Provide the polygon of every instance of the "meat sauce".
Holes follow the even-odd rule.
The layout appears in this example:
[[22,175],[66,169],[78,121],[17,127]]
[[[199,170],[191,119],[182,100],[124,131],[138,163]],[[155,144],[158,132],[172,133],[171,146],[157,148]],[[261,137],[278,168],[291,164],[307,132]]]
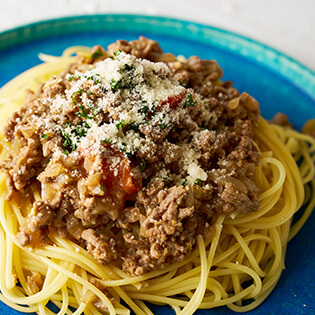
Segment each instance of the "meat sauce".
[[196,238],[199,233],[209,239],[213,234],[213,224],[219,214],[246,213],[258,210],[258,189],[254,182],[254,172],[259,156],[253,141],[253,128],[259,115],[258,102],[245,93],[240,95],[230,82],[219,81],[223,73],[216,62],[193,57],[179,61],[172,55],[163,53],[157,42],[142,37],[134,42],[118,41],[110,45],[107,51],[96,46],[90,56],[82,58],[63,73],[43,84],[37,92],[30,92],[24,106],[10,117],[4,128],[4,136],[14,149],[8,152],[7,160],[0,167],[8,176],[9,200],[16,192],[23,198],[30,198],[32,184],[41,186],[42,202],[33,204],[33,210],[19,230],[18,237],[23,246],[40,246],[50,242],[50,231],[56,231],[61,235],[83,246],[102,264],[114,263],[131,275],[140,275],[149,271],[163,268],[172,263],[183,260],[196,246]]

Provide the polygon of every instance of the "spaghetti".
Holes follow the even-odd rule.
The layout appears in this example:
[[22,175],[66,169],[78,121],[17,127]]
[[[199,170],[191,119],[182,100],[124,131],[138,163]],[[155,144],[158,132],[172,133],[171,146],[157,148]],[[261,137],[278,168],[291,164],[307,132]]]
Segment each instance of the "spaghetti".
[[[129,314],[131,309],[137,314],[153,314],[144,302],[170,305],[177,314],[192,314],[198,309],[208,309],[225,305],[237,312],[249,311],[261,304],[274,288],[283,270],[286,247],[288,243],[299,231],[315,207],[314,181],[315,167],[315,140],[311,137],[288,128],[272,125],[259,116],[258,124],[254,128],[254,139],[260,155],[254,176],[254,182],[259,188],[258,200],[259,211],[234,216],[218,215],[215,224],[215,233],[211,239],[204,239],[201,235],[197,236],[197,246],[184,260],[172,263],[163,269],[150,271],[141,275],[131,276],[112,263],[102,265],[85,249],[69,239],[63,238],[54,230],[50,231],[49,237],[52,243],[40,248],[22,247],[16,236],[27,215],[32,211],[32,203],[26,198],[22,199],[20,194],[14,194],[10,201],[6,201],[7,189],[5,174],[1,174],[0,245],[3,253],[0,258],[0,300],[20,312],[44,314],[56,314],[50,309],[53,303],[58,314],[101,314],[105,312],[111,314]],[[0,121],[2,125],[12,111],[17,110],[23,103],[25,89],[35,90],[38,83],[47,81],[51,77],[66,69],[69,64],[77,60],[70,56],[75,52],[82,56],[90,56],[90,50],[85,48],[70,48],[60,57],[42,56],[45,63],[27,71],[16,78],[3,87],[0,92]],[[293,216],[304,204],[305,210],[299,220],[291,226]],[[6,145],[1,134],[1,162],[7,158]],[[40,190],[35,185],[32,191],[34,200],[41,200]]]

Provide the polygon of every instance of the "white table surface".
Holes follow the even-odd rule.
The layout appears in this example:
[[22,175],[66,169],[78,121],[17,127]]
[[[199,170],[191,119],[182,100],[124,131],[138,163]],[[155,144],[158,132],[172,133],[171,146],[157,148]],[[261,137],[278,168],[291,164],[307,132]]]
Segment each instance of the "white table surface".
[[21,25],[47,19],[75,15],[103,13],[122,13],[155,15],[173,17],[202,23],[233,31],[264,43],[294,58],[315,71],[315,0],[175,0],[73,0],[0,0],[0,32]]

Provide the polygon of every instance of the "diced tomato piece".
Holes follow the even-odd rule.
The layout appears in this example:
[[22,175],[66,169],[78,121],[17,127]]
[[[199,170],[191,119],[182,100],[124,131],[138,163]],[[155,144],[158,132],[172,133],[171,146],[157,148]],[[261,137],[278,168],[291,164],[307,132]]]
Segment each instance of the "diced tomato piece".
[[173,109],[177,107],[183,100],[187,93],[187,92],[185,89],[184,91],[178,94],[176,94],[169,96],[159,104],[162,106],[169,104],[169,108]]
[[[102,175],[101,185],[104,189],[105,193],[104,200],[101,202],[111,211],[119,211],[124,208],[126,200],[130,199],[131,195],[136,194],[142,187],[142,178],[137,178],[132,176],[130,162],[118,148],[108,143],[103,144],[105,149],[102,161]],[[84,148],[78,147],[83,156],[91,155],[90,148]]]
[[[133,179],[131,172],[131,167],[130,162],[123,154],[119,149],[113,146],[106,144],[106,150],[104,154],[103,164],[103,168],[104,180],[111,186],[115,185],[119,185],[128,195],[134,194],[140,190],[139,179]],[[115,164],[114,168],[110,165]]]
[[[103,177],[102,184],[106,190],[106,195],[110,197],[115,204],[123,205],[120,207],[123,208],[125,203],[129,196],[133,195],[138,192],[141,188],[141,178],[134,178],[131,173],[131,167],[130,162],[123,154],[119,149],[113,146],[106,144],[105,148],[106,148],[104,155],[102,168],[103,172]],[[119,196],[119,200],[116,200],[117,196]],[[114,168],[111,166],[114,162]]]
[[124,158],[121,164],[123,165],[122,168],[122,172],[120,185],[125,192],[130,195],[132,195],[136,193],[140,190],[140,187],[138,182],[134,180],[131,174],[131,169],[130,162],[125,158]]

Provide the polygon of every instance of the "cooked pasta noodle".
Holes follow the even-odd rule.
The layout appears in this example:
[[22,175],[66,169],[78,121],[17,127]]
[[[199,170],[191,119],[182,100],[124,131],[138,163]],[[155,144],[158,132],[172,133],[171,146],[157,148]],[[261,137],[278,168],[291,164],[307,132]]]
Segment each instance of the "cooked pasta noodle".
[[[100,314],[105,311],[97,308],[93,302],[98,298],[106,305],[106,312],[110,314],[129,314],[130,308],[137,314],[153,314],[144,302],[170,305],[176,314],[188,315],[194,313],[198,308],[205,309],[226,305],[231,309],[238,312],[248,311],[258,306],[271,292],[280,278],[284,265],[285,254],[288,241],[296,235],[306,221],[315,206],[314,180],[315,140],[309,136],[290,129],[270,124],[261,117],[254,131],[256,144],[261,156],[255,172],[255,182],[261,190],[258,197],[260,210],[256,212],[232,217],[220,215],[215,225],[215,236],[209,241],[205,242],[201,236],[197,237],[197,248],[181,262],[174,263],[161,270],[154,270],[139,276],[130,276],[114,265],[101,265],[83,248],[69,240],[61,238],[56,232],[50,230],[50,238],[53,244],[40,248],[23,247],[19,243],[16,236],[23,219],[31,212],[32,205],[26,198],[16,193],[10,202],[6,201],[7,188],[5,175],[1,173],[0,182],[0,247],[2,251],[0,258],[0,300],[20,312],[44,314],[56,314],[49,309],[48,300],[57,307],[57,314]],[[47,81],[51,76],[64,70],[76,58],[72,54],[88,55],[90,49],[71,47],[60,57],[41,55],[45,63],[31,69],[11,81],[0,90],[0,120],[1,126],[12,112],[20,107],[23,103],[25,89],[35,90],[38,83]],[[43,286],[38,292],[34,292],[27,277],[34,272],[40,274],[43,279]],[[299,220],[291,226],[293,215],[304,206],[305,210]],[[112,304],[110,298],[102,292],[101,287],[106,288],[119,303]],[[1,162],[6,156],[5,143],[1,134]],[[40,192],[35,185],[33,191],[34,200],[40,200]]]

